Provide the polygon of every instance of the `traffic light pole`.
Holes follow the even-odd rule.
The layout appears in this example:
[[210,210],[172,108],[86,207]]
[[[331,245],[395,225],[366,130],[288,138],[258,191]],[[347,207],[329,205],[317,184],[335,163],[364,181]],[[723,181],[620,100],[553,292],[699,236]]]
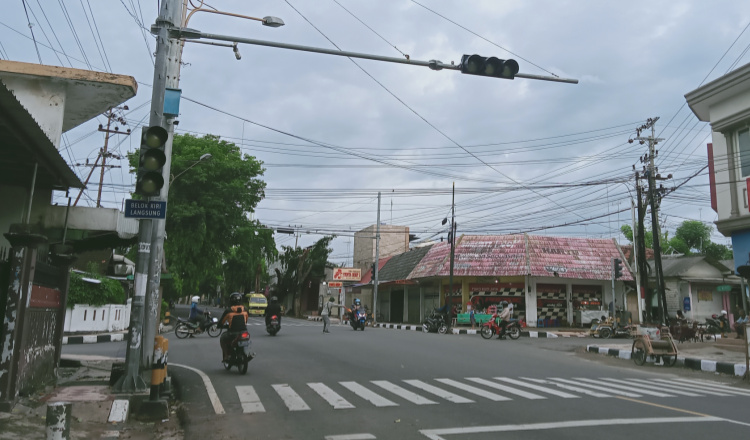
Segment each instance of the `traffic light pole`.
[[[160,229],[159,224],[163,225],[163,220],[141,219],[139,226],[139,234],[138,255],[134,280],[134,296],[131,303],[131,316],[126,357],[125,372],[112,388],[116,391],[123,392],[146,391],[149,387],[141,376],[149,371],[155,325],[146,326],[146,322],[152,322],[153,309],[151,305],[155,301],[150,293],[154,284],[153,277],[149,277],[152,271],[152,256],[159,247],[159,237],[163,237],[163,232],[154,237],[153,231]],[[174,46],[179,46],[179,41],[171,40],[168,35],[168,28],[179,22],[181,15],[181,0],[163,0],[161,9],[154,28],[157,44],[156,48],[150,117],[150,125],[163,126],[165,121],[163,112],[165,90],[169,83],[176,81],[176,71],[179,67],[179,59],[169,56],[174,53]],[[172,125],[170,123],[170,135],[167,144],[167,162],[164,168],[166,174],[165,185],[168,188]],[[158,295],[158,279],[156,279],[156,290]],[[148,363],[144,362],[144,358],[150,359]],[[159,196],[158,200],[167,198]]]

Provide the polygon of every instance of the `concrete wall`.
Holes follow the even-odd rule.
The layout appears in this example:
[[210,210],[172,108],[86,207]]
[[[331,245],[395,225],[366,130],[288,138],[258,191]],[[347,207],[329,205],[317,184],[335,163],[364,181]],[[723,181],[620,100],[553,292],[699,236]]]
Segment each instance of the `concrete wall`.
[[96,307],[87,305],[76,305],[71,309],[66,309],[64,325],[64,332],[68,333],[81,332],[107,332],[122,331],[128,328],[130,320],[130,304],[126,305],[105,305]]
[[[26,222],[29,195],[29,191],[31,184],[31,175],[28,182],[22,182],[27,186],[0,186],[0,204],[3,208],[0,211],[0,248],[10,248],[10,244],[2,234],[7,233],[11,224]],[[34,223],[39,224],[44,216],[52,198],[52,191],[35,189],[31,212],[30,223]]]
[[54,145],[59,149],[60,141],[63,130],[63,122],[65,110],[67,92],[65,83],[51,81],[45,77],[34,78],[3,75],[3,81],[8,89],[12,91],[20,103],[27,109]]
[[[355,233],[354,238],[353,263],[353,267],[362,269],[364,272],[370,268],[375,259],[377,225],[373,225]],[[379,257],[383,258],[403,253],[409,250],[409,227],[404,226],[380,225],[380,234]]]

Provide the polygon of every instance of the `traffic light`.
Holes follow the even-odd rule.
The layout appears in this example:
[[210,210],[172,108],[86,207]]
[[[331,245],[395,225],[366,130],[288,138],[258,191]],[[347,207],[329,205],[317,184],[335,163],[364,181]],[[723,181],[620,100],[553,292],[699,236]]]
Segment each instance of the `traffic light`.
[[618,279],[618,278],[622,277],[622,261],[619,259],[615,258],[614,260],[613,258],[613,269],[614,279]]
[[484,57],[476,55],[463,55],[458,69],[463,73],[468,74],[509,79],[513,79],[519,70],[519,64],[513,59],[504,60],[493,57]]
[[162,187],[164,186],[164,179],[162,173],[162,169],[166,161],[165,148],[165,144],[168,138],[168,134],[167,130],[160,126],[153,126],[149,127],[143,127],[142,132],[140,150],[140,158],[137,173],[136,190],[136,194],[146,197],[158,196]]

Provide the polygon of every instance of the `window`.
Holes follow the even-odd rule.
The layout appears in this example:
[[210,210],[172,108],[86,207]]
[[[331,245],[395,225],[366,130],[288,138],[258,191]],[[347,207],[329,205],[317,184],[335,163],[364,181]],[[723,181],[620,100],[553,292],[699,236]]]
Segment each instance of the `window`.
[[738,131],[737,136],[738,149],[739,151],[741,166],[742,177],[750,177],[750,129],[746,129]]

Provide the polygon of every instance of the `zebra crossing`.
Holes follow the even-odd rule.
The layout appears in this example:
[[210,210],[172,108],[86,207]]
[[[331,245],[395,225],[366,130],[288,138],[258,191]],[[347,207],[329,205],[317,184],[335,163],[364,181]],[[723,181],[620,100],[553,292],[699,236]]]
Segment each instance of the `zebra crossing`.
[[[585,397],[604,398],[622,397],[639,398],[645,397],[670,398],[713,396],[730,397],[750,397],[750,391],[736,388],[715,382],[676,378],[672,379],[602,378],[595,379],[579,377],[566,378],[556,377],[537,378],[525,377],[494,377],[490,378],[466,377],[462,379],[438,378],[427,380],[408,379],[399,381],[373,380],[368,382],[342,381],[332,384],[312,382],[299,386],[305,390],[312,390],[312,399],[309,392],[306,401],[290,384],[273,384],[269,386],[273,392],[264,394],[276,400],[275,405],[280,401],[289,412],[327,408],[338,410],[373,407],[379,408],[412,405],[462,404],[488,401],[505,402],[517,399],[540,400],[552,398],[573,399]],[[267,411],[260,399],[255,386],[238,384],[235,388],[243,413],[262,413]]]

